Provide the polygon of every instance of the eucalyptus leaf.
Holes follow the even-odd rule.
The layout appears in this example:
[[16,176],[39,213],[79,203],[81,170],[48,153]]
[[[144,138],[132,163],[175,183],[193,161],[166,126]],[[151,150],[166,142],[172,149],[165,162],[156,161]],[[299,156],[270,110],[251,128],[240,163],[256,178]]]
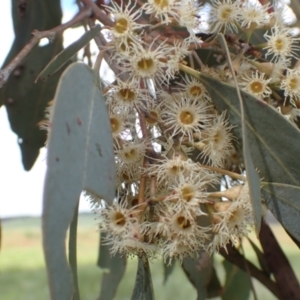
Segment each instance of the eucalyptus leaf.
[[[250,33],[249,32],[250,36],[249,44],[253,47],[255,47],[255,45],[260,45],[264,43],[266,43],[266,38],[265,40],[264,34],[268,31],[265,29],[257,29]],[[257,51],[263,58],[266,52],[268,52],[264,49],[261,49],[261,47],[257,49]]]
[[97,264],[100,268],[105,269],[109,269],[110,267],[110,262],[111,258],[110,249],[108,245],[105,245],[105,241],[106,233],[100,230],[100,236],[98,252]]
[[164,276],[164,280],[163,282],[165,285],[168,279],[171,275],[173,273],[176,261],[173,260],[170,265],[169,263],[168,263],[163,260]]
[[[243,270],[249,274],[260,282],[273,293],[275,297],[279,299],[280,297],[279,291],[277,286],[275,282],[268,276],[267,277],[266,273],[257,268],[253,263],[246,259],[244,255],[241,254],[239,250],[238,250],[231,244],[227,244],[225,250],[225,248],[221,248],[219,249],[219,253],[227,260],[231,263],[235,265]],[[250,286],[250,281],[249,284]]]
[[290,234],[300,242],[300,228],[299,224],[300,216],[300,198],[299,200],[300,192],[300,187],[281,183],[263,183],[262,194],[267,205],[273,214],[277,219],[285,228]]
[[77,265],[77,234],[78,218],[79,200],[78,198],[77,205],[75,208],[74,215],[71,222],[69,232],[68,254],[68,259],[72,272],[74,287],[72,300],[80,300],[79,286],[78,282]]
[[[240,115],[241,124],[242,140],[241,138],[243,156],[247,174],[247,178],[251,200],[254,216],[254,220],[256,232],[258,235],[260,228],[261,222],[262,208],[261,204],[260,183],[258,175],[253,164],[252,154],[249,150],[249,144],[246,124],[245,123],[245,109],[244,100],[239,89],[237,80],[235,75],[235,71],[232,64],[228,46],[223,34],[218,34],[217,37],[224,50],[226,54],[227,59],[235,84],[235,95],[239,103]],[[216,97],[215,93],[210,95],[214,98]],[[209,91],[212,93],[214,91]],[[229,96],[227,93],[227,97]]]
[[[220,63],[218,60],[218,55],[217,57],[216,52],[213,52],[212,49],[198,48],[200,49],[196,49],[195,51],[198,56],[203,64],[210,67],[215,67],[219,65]],[[195,65],[195,69],[201,69],[202,66],[197,63],[199,62],[195,61],[194,63]]]
[[217,275],[216,268],[213,266],[210,279],[207,285],[207,297],[208,299],[217,297],[221,296],[223,289],[223,288]]
[[[259,100],[247,93],[241,92],[244,101],[245,117],[245,124],[247,128],[247,135],[249,151],[255,168],[258,169],[259,175],[267,182],[275,182],[296,186],[300,186],[300,160],[296,159],[300,148],[300,131],[274,109],[264,102]],[[211,95],[216,106],[219,111],[226,111],[230,122],[234,126],[233,133],[238,140],[240,145],[242,145],[241,115],[239,108],[239,100],[236,94],[236,89],[232,86],[205,75],[201,74],[202,81]],[[270,200],[266,203],[274,210],[276,204],[281,200],[277,198],[276,193],[272,193],[272,204]],[[282,145],[289,145],[289,151],[283,151]],[[237,148],[241,156],[243,152],[240,146]],[[280,217],[278,210],[276,215]]]
[[289,261],[281,248],[269,226],[264,222],[262,222],[261,231],[259,237],[262,247],[264,251],[265,257],[269,267],[273,274],[280,294],[282,299],[297,300],[299,299],[300,290],[300,286],[297,278],[291,266]]
[[205,300],[207,297],[207,286],[210,280],[212,272],[212,258],[208,256],[206,252],[202,251],[199,254],[199,258],[195,259],[189,257],[185,259],[182,264],[182,268],[190,281],[197,290],[197,300]]
[[115,296],[118,287],[124,275],[126,269],[126,265],[127,259],[125,255],[121,256],[118,252],[117,254],[111,257],[110,258],[108,262],[109,266],[109,269],[106,269],[102,279],[102,281],[100,293],[98,300],[112,300]]
[[153,288],[152,279],[150,269],[149,262],[147,257],[139,257],[138,260],[138,265],[136,279],[134,288],[131,300],[151,300],[155,299]]
[[256,254],[259,264],[261,268],[269,278],[271,275],[271,273],[265,258],[264,254],[254,242],[248,237],[248,241],[249,241],[253,249]]
[[224,259],[223,264],[226,274],[226,279],[224,287],[224,289],[222,297],[223,300],[242,300],[240,299],[246,300],[249,298],[251,289],[250,280],[247,274],[242,270],[228,261]]
[[113,299],[115,295],[120,282],[125,272],[127,259],[124,255],[122,257],[120,253],[117,253],[113,256],[111,255],[109,249],[111,248],[107,245],[105,245],[105,241],[106,233],[100,231],[100,239],[98,255],[97,264],[102,270],[103,268],[104,274],[102,280],[100,294],[97,300],[106,300]]
[[[31,169],[39,153],[40,148],[44,147],[46,139],[46,131],[39,129],[39,122],[45,119],[45,109],[54,96],[55,91],[61,73],[58,73],[46,82],[42,82],[34,83],[36,77],[43,68],[51,59],[54,56],[63,49],[62,40],[62,35],[57,35],[52,42],[43,46],[36,45],[30,52],[19,64],[9,77],[8,81],[0,91],[0,103],[5,104],[10,124],[12,130],[18,137],[18,142],[21,152],[23,165],[25,170]],[[26,10],[21,14],[16,1],[13,1],[12,10],[15,38],[10,51],[3,65],[6,66],[30,40],[31,32],[35,29],[42,31],[50,29],[59,25],[61,21],[62,15],[60,4],[60,0],[55,0],[51,1],[33,1],[26,6]]]
[[49,138],[47,162],[48,166],[45,179],[42,222],[43,226],[43,245],[52,299],[71,299],[73,290],[72,275],[66,257],[65,240],[67,230],[74,214],[81,191],[86,190],[99,197],[105,199],[108,203],[112,203],[115,192],[115,168],[111,128],[104,99],[100,91],[94,82],[95,78],[92,71],[86,65],[77,63],[68,67],[61,78],[56,92],[51,123],[51,130]]
[[40,79],[45,80],[52,75],[62,68],[77,52],[87,44],[98,34],[101,29],[101,25],[96,25],[95,27],[90,30],[86,32],[75,42],[70,45],[55,56],[47,65],[41,72],[38,76],[36,80]]
[[[249,147],[255,167],[258,168],[260,177],[267,182],[279,182],[287,184],[300,185],[300,160],[296,159],[298,151],[300,147],[300,131],[274,109],[264,102],[259,100],[247,93],[242,91],[241,93],[244,100],[245,112],[245,123],[248,129],[248,137]],[[201,73],[201,78],[210,92],[215,105],[219,111],[227,111],[230,123],[235,126],[232,131],[239,141],[239,143],[242,139],[241,124],[241,117],[239,109],[239,101],[237,96],[235,87],[205,75]],[[289,145],[289,151],[283,151],[282,145]],[[238,149],[242,155],[242,150],[240,146]]]

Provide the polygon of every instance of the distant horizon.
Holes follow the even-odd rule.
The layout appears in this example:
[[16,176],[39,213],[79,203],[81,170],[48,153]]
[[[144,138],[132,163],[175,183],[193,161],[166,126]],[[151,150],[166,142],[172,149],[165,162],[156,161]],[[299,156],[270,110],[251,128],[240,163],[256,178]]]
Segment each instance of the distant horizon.
[[[7,221],[15,219],[33,219],[40,218],[43,216],[41,215],[14,215],[16,216],[12,216],[2,217],[0,215],[0,222]],[[91,215],[91,216],[95,215],[93,211],[92,210],[90,211],[79,211],[79,216],[86,215]]]

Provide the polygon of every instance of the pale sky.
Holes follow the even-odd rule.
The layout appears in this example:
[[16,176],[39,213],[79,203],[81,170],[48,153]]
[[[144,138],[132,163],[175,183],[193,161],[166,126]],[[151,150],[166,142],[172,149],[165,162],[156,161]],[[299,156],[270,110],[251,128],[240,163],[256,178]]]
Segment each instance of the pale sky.
[[[19,215],[40,215],[42,210],[42,194],[44,178],[46,167],[45,158],[46,160],[46,150],[42,149],[40,155],[33,168],[28,172],[24,171],[21,161],[21,157],[19,147],[17,143],[17,137],[10,129],[5,108],[1,106],[0,111],[0,218]],[[10,0],[0,1],[0,33],[1,37],[0,56],[0,66],[1,66],[11,46],[14,37],[12,28]],[[62,4],[64,12],[64,21],[69,20],[74,14],[77,8],[73,0],[63,0]],[[66,46],[78,38],[83,32],[83,30],[75,30],[71,29],[66,32],[65,41]],[[89,204],[83,199],[80,205],[81,210],[89,211]]]

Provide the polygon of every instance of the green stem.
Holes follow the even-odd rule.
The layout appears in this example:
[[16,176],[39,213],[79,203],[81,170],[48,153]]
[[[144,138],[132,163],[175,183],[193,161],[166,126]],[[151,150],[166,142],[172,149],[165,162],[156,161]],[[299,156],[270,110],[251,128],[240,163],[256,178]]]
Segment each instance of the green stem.
[[179,69],[192,76],[200,80],[201,79],[200,74],[201,74],[200,72],[193,69],[183,64],[179,64]]

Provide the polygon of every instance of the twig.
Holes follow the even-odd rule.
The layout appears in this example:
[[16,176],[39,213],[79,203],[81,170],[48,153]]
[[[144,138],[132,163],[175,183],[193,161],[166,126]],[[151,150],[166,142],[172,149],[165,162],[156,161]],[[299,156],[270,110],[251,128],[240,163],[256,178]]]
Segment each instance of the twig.
[[[101,32],[93,38],[99,50],[102,51],[103,49],[108,43],[102,33]],[[119,73],[121,72],[115,64],[109,64],[109,66],[115,74],[117,76],[121,79],[121,77]],[[105,51],[104,58],[106,62],[109,62],[110,55],[109,51]],[[91,23],[90,26],[91,28]]]
[[100,22],[106,26],[113,26],[114,24],[114,22],[106,15],[104,11],[99,8],[92,0],[81,0],[81,1],[86,7],[90,7],[92,10],[94,15]]
[[[139,191],[138,198],[138,203],[140,204],[146,201],[144,200],[145,194],[146,178],[147,177],[143,174],[140,179]],[[142,133],[144,139],[147,140],[148,134],[148,133],[144,116],[143,115],[139,110],[138,112],[139,116],[139,120]],[[146,159],[144,156],[143,161],[143,168],[147,167],[146,166]]]
[[157,180],[156,176],[152,176],[150,180],[150,199],[153,200],[155,198],[156,194],[156,186]]
[[20,63],[34,47],[42,38],[48,38],[49,40],[53,40],[56,34],[65,30],[77,23],[90,16],[92,12],[91,8],[86,8],[81,11],[71,20],[65,23],[55,27],[53,29],[42,31],[34,30],[31,35],[32,36],[30,40],[23,48],[7,66],[0,71],[0,89],[6,83],[9,77],[12,72]]
[[94,64],[94,68],[93,66],[94,71],[99,73],[101,66],[102,61],[104,58],[106,53],[107,47],[109,47],[111,43],[110,41],[109,44],[108,42],[104,48],[100,51],[99,52],[97,56],[96,60]]
[[206,169],[219,173],[223,175],[228,175],[228,176],[237,180],[241,180],[245,181],[246,179],[246,177],[237,173],[233,172],[223,169],[215,167],[204,165],[203,165],[199,163],[199,166],[205,169]]
[[[88,66],[91,67],[92,67],[93,63],[92,63],[90,47],[90,43],[88,43],[84,48],[83,60],[86,56],[88,60]],[[84,9],[84,7],[80,0],[76,0],[76,3],[78,7],[79,11],[85,10]],[[87,24],[88,24],[87,20],[83,20],[82,25],[86,33],[88,31],[88,27]]]
[[[145,175],[141,175],[139,187],[138,198],[138,204],[141,204],[145,202],[145,191],[146,181],[146,177]],[[145,164],[143,164],[143,167],[145,167]]]
[[193,58],[197,61],[201,69],[205,67],[205,66],[199,56],[196,52],[195,49],[192,53]]

